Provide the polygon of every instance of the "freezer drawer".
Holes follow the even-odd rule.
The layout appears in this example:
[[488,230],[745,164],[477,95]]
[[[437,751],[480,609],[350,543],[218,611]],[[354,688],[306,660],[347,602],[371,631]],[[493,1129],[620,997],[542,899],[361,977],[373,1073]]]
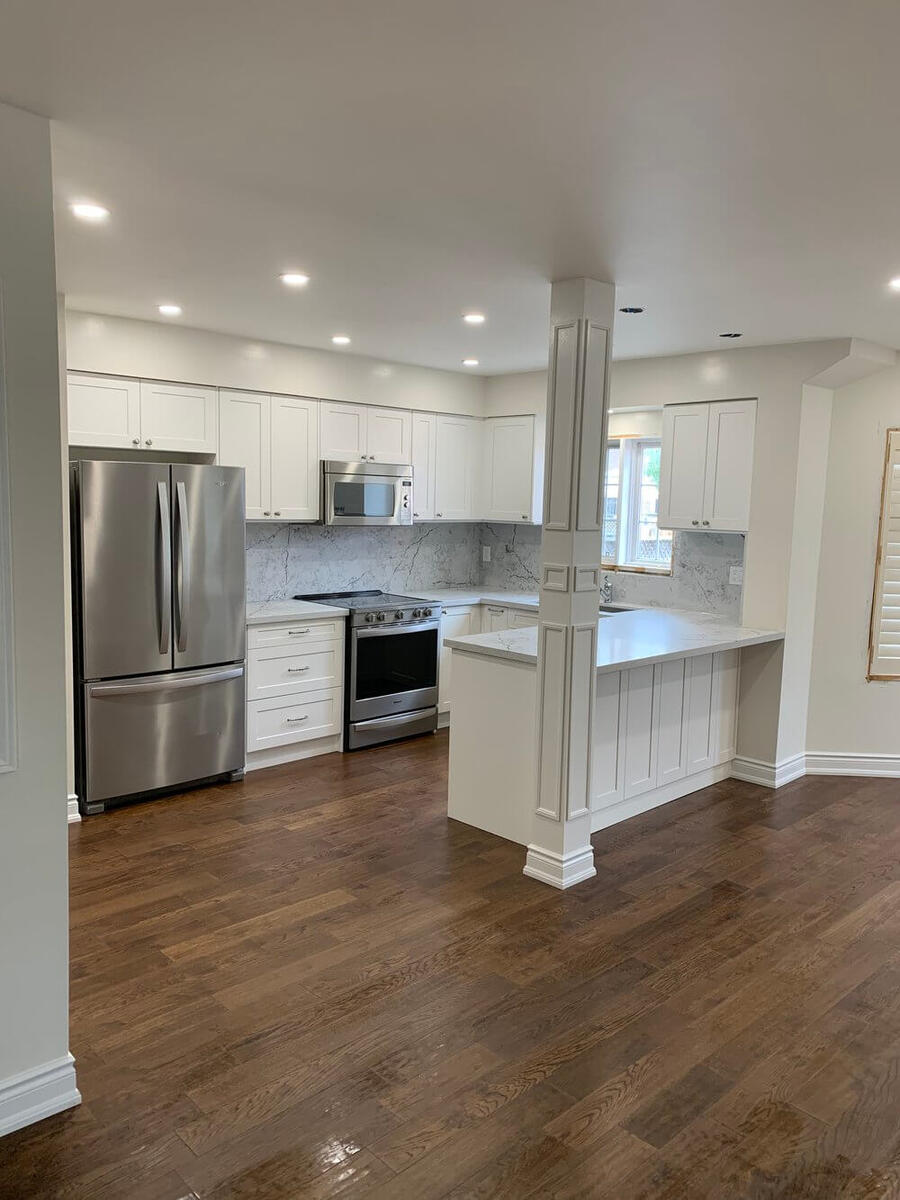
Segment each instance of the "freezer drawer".
[[83,684],[84,750],[82,797],[87,812],[93,805],[239,770],[244,768],[245,681],[243,664],[220,668]]

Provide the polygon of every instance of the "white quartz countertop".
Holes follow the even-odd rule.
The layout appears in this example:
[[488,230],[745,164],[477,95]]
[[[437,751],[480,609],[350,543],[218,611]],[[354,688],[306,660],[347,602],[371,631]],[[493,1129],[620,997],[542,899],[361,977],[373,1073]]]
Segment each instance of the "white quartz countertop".
[[[463,586],[440,589],[411,589],[415,596],[440,603],[446,607],[471,604],[492,604],[529,611],[539,611],[539,597],[537,593],[500,590],[486,588],[479,585]],[[625,611],[631,609],[630,605],[612,605]]]
[[280,600],[278,601],[248,603],[246,607],[246,624],[253,625],[295,621],[323,617],[347,616],[348,610],[344,608],[301,600]]
[[[777,641],[783,639],[783,632],[738,626],[715,614],[697,613],[652,608],[617,613],[598,619],[597,671],[606,671]],[[531,664],[537,661],[537,628],[530,627],[444,639],[444,645],[459,651]]]

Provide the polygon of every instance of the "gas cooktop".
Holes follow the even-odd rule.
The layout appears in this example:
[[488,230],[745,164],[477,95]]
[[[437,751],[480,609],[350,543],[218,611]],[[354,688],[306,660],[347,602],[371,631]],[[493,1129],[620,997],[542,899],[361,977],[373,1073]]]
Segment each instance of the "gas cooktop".
[[376,590],[351,591],[295,595],[294,599],[337,605],[351,610],[352,625],[378,623],[407,622],[432,618],[441,615],[441,604],[420,598],[386,593]]

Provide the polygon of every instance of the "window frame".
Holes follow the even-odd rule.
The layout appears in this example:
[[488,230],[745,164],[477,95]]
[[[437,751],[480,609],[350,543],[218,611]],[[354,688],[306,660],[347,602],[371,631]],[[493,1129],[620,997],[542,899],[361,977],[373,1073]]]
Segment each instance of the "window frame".
[[672,574],[672,558],[667,565],[652,565],[633,562],[634,539],[639,528],[641,473],[635,467],[643,446],[661,446],[661,437],[645,434],[617,435],[608,439],[603,468],[604,502],[606,495],[607,466],[609,447],[616,446],[619,450],[619,490],[616,517],[616,561],[601,559],[601,570],[668,576]]

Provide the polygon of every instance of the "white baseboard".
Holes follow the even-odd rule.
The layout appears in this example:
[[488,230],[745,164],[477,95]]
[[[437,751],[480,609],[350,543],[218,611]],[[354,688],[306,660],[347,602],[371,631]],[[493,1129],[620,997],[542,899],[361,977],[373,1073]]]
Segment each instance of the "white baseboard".
[[74,1060],[70,1053],[62,1058],[0,1081],[0,1137],[81,1103],[81,1096],[77,1088]]
[[73,823],[80,822],[82,818],[79,810],[77,794],[69,794],[67,804],[67,815],[68,823]]
[[602,808],[591,810],[591,830],[592,834],[728,778],[732,773],[732,760],[723,763],[628,799],[615,801]]
[[338,734],[279,747],[274,747],[246,754],[246,771],[252,771],[330,753],[342,751],[342,735]]
[[590,878],[596,875],[593,850],[591,847],[570,852],[564,855],[530,844],[527,848],[526,863],[523,873],[527,876],[559,889],[565,889]]
[[887,777],[900,778],[900,755],[878,755],[854,753],[835,754],[826,752],[808,752],[805,757],[807,774]]
[[806,755],[800,754],[776,763],[745,757],[736,757],[733,761],[730,777],[774,789],[778,788],[806,774]]

